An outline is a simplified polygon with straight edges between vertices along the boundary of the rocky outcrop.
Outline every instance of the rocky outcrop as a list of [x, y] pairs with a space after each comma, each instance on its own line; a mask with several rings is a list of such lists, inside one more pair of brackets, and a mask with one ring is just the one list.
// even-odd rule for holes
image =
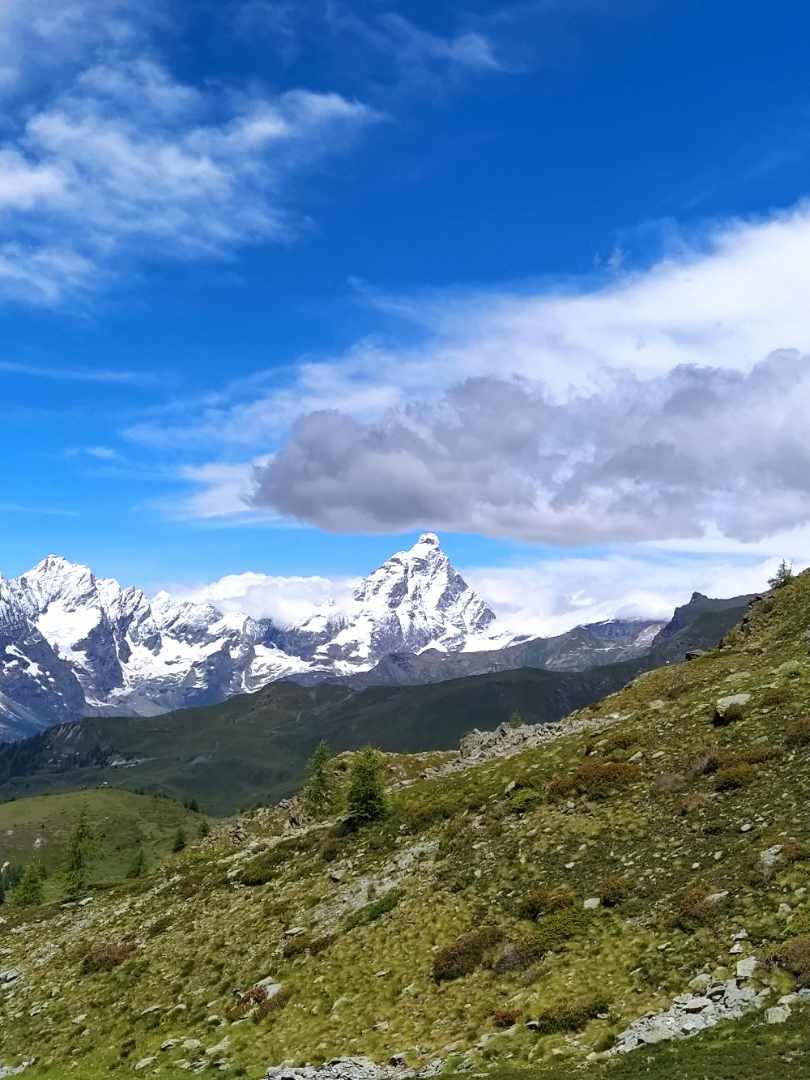
[[753, 1010], [762, 1008], [769, 995], [769, 990], [758, 991], [744, 983], [740, 977], [722, 982], [713, 982], [707, 977], [699, 977], [691, 983], [697, 992], [676, 997], [667, 1011], [656, 1013], [648, 1013], [636, 1020], [619, 1035], [611, 1053], [626, 1053], [643, 1046], [673, 1039], [691, 1037], [725, 1020], [737, 1019]]
[[409, 1078], [432, 1077], [440, 1073], [442, 1063], [437, 1061], [417, 1070], [408, 1068], [402, 1055], [396, 1054], [385, 1064], [378, 1064], [365, 1057], [348, 1057], [334, 1059], [320, 1066], [308, 1066], [298, 1067], [276, 1066], [269, 1068], [265, 1075], [265, 1080], [409, 1080]]

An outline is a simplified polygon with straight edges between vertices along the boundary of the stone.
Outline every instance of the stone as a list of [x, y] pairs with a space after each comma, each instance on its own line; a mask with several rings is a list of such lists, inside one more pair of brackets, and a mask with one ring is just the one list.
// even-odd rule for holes
[[265, 1000], [269, 1000], [277, 996], [282, 991], [282, 984], [278, 983], [273, 976], [267, 976], [254, 985], [254, 989], [264, 990]]
[[754, 957], [748, 957], [737, 962], [736, 967], [736, 974], [738, 979], [746, 979], [752, 977], [758, 966], [758, 960]]
[[781, 859], [782, 845], [775, 845], [759, 853], [759, 864], [762, 871], [766, 875], [770, 874], [773, 869]]
[[138, 1072], [147, 1068], [156, 1062], [157, 1058], [154, 1056], [150, 1056], [140, 1059], [134, 1066], [134, 1071]]
[[715, 723], [729, 722], [737, 716], [747, 706], [751, 699], [751, 694], [744, 692], [725, 696], [718, 698], [715, 704]]
[[15, 982], [22, 977], [22, 971], [18, 968], [7, 968], [9, 969], [0, 970], [0, 985], [6, 985]]
[[597, 909], [601, 907], [601, 899], [598, 897], [587, 898], [584, 902], [583, 907], [586, 910], [593, 910]]
[[767, 1024], [781, 1024], [786, 1022], [789, 1018], [791, 1014], [791, 1009], [789, 1005], [778, 1005], [767, 1009], [765, 1013], [765, 1020]]
[[226, 1053], [230, 1047], [231, 1041], [229, 1036], [225, 1036], [220, 1042], [206, 1049], [204, 1054], [208, 1057], [215, 1057]]

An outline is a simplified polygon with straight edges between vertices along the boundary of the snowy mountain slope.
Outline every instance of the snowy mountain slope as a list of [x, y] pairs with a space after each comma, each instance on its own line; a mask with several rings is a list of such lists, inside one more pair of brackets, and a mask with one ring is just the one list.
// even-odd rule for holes
[[322, 604], [295, 626], [285, 627], [235, 611], [224, 612], [208, 599], [178, 599], [164, 592], [150, 598], [139, 589], [96, 577], [89, 568], [52, 555], [18, 578], [0, 581], [0, 739], [16, 738], [44, 726], [88, 715], [153, 715], [172, 709], [214, 703], [286, 677], [307, 683], [335, 677], [357, 677], [374, 670], [381, 681], [418, 681], [431, 682], [457, 666], [478, 670], [477, 658], [498, 656], [495, 669], [529, 665], [574, 670], [642, 653], [662, 624], [619, 620], [573, 631], [559, 639], [526, 641], [498, 628], [495, 615], [453, 567], [435, 535], [427, 532], [409, 549], [394, 554], [358, 584], [349, 600], [340, 605]]

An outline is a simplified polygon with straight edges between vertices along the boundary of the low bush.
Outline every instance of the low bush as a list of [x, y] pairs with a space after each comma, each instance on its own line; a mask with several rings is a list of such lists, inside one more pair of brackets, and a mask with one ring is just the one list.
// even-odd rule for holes
[[708, 918], [712, 908], [706, 889], [700, 886], [692, 886], [678, 899], [675, 917], [675, 923], [681, 928], [688, 931], [693, 929]]
[[487, 953], [495, 947], [502, 938], [502, 932], [495, 926], [484, 926], [479, 929], [463, 934], [450, 945], [438, 951], [433, 958], [433, 977], [435, 982], [449, 981], [470, 974], [481, 964]]
[[798, 987], [804, 987], [810, 985], [810, 936], [798, 936], [787, 940], [771, 952], [771, 961], [776, 963], [792, 974], [796, 979]]
[[514, 790], [510, 795], [509, 804], [509, 808], [513, 813], [520, 814], [525, 813], [533, 809], [543, 801], [543, 796], [537, 789], [530, 787], [525, 787]]
[[97, 943], [90, 946], [82, 961], [82, 972], [86, 974], [109, 971], [130, 959], [136, 953], [136, 944], [129, 942], [114, 942], [112, 943]]
[[517, 915], [521, 918], [535, 920], [541, 915], [545, 915], [571, 907], [575, 901], [575, 894], [567, 885], [552, 889], [541, 887], [535, 887], [521, 897], [516, 908]]
[[785, 742], [790, 747], [800, 747], [810, 744], [810, 717], [804, 717], [790, 722], [786, 725], [785, 732]]
[[611, 876], [604, 879], [601, 883], [598, 890], [603, 906], [610, 908], [616, 907], [628, 898], [630, 892], [627, 882], [619, 876]]
[[493, 1023], [495, 1027], [502, 1029], [507, 1029], [515, 1025], [519, 1018], [519, 1012], [514, 1009], [505, 1009], [496, 1009], [493, 1014]]
[[539, 1034], [545, 1035], [568, 1031], [575, 1031], [585, 1026], [588, 1021], [609, 1010], [609, 1004], [601, 995], [589, 995], [584, 997], [570, 999], [545, 1009], [537, 1016], [532, 1026]]
[[571, 776], [554, 779], [548, 786], [548, 794], [552, 797], [563, 797], [574, 794], [586, 796], [592, 799], [608, 798], [614, 791], [622, 789], [637, 781], [641, 776], [641, 771], [636, 765], [626, 762], [588, 760], [581, 764]]
[[736, 790], [745, 786], [752, 781], [756, 774], [752, 765], [743, 762], [720, 769], [715, 776], [715, 790], [719, 792], [726, 792]]

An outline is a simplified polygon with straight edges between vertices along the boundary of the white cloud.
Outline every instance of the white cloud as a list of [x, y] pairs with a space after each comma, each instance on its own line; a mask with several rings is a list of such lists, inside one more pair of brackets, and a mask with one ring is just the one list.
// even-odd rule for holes
[[242, 574], [228, 575], [210, 584], [190, 588], [173, 588], [169, 590], [177, 599], [188, 599], [198, 602], [209, 602], [224, 613], [245, 613], [255, 618], [270, 618], [279, 627], [298, 625], [318, 607], [333, 605], [339, 608], [347, 604], [357, 580], [348, 578], [332, 579], [320, 576], [277, 576], [248, 572]]
[[[778, 565], [779, 556], [721, 554], [699, 558], [673, 550], [652, 552], [643, 548], [599, 555], [564, 556], [518, 566], [468, 567], [461, 572], [512, 631], [541, 636], [553, 636], [580, 625], [616, 617], [669, 620], [675, 607], [687, 602], [693, 591], [720, 598], [763, 591]], [[809, 561], [810, 544], [803, 544], [804, 558], [796, 560], [795, 569], [802, 569]]]
[[29, 28], [16, 1], [4, 15], [9, 34], [39, 54], [60, 62], [60, 77], [47, 82], [30, 101], [24, 94], [8, 111], [0, 143], [0, 222], [6, 239], [0, 246], [0, 295], [52, 304], [97, 285], [116, 270], [122, 258], [222, 257], [246, 244], [292, 237], [300, 224], [288, 201], [288, 180], [294, 173], [344, 146], [356, 133], [379, 117], [370, 107], [335, 94], [296, 90], [275, 94], [235, 87], [200, 88], [179, 82], [155, 55], [143, 22], [128, 3], [103, 2], [98, 14], [87, 2], [57, 2], [52, 14], [36, 6], [34, 25]]

